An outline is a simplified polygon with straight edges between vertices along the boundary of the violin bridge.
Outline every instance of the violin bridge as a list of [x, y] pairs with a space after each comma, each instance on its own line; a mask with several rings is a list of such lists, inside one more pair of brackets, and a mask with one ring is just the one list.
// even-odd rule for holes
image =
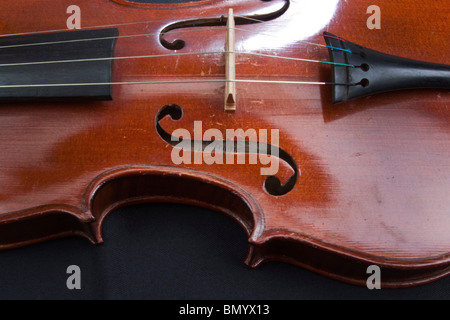
[[235, 24], [233, 11], [230, 7], [229, 11], [227, 23], [227, 31], [225, 43], [225, 95], [224, 110], [230, 112], [234, 112], [236, 109], [236, 97], [235, 66]]

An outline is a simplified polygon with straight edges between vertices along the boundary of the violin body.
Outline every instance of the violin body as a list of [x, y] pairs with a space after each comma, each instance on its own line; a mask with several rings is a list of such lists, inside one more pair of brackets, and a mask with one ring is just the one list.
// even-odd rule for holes
[[[278, 1], [204, 0], [173, 5], [134, 3], [123, 0], [78, 0], [83, 26], [115, 26], [119, 35], [113, 50], [114, 57], [162, 55], [158, 58], [113, 60], [111, 100], [72, 99], [3, 101], [0, 105], [0, 249], [8, 249], [65, 236], [82, 236], [97, 244], [103, 242], [102, 223], [109, 213], [122, 206], [141, 202], [164, 202], [188, 204], [209, 208], [232, 216], [247, 232], [250, 249], [245, 263], [253, 267], [270, 260], [285, 261], [348, 283], [366, 285], [368, 266], [380, 266], [383, 287], [399, 287], [423, 284], [447, 276], [450, 270], [450, 93], [442, 89], [419, 89], [381, 93], [333, 105], [331, 86], [272, 83], [237, 83], [236, 112], [224, 112], [224, 82], [202, 82], [197, 80], [222, 78], [224, 74], [224, 54], [203, 52], [223, 52], [226, 33], [223, 26], [185, 27], [183, 33], [166, 27], [182, 22], [218, 18], [232, 8], [236, 16], [262, 16], [285, 9], [270, 20], [245, 26], [251, 33], [236, 29], [236, 49], [294, 58], [329, 59], [328, 50], [301, 41], [323, 43], [322, 32], [328, 31], [368, 48], [407, 58], [449, 65], [447, 30], [450, 26], [448, 4], [444, 1], [399, 1], [382, 2], [382, 29], [370, 30], [366, 26], [368, 1], [324, 1], [319, 5], [306, 1]], [[5, 35], [66, 28], [70, 0], [46, 1], [17, 0], [0, 12], [0, 32]], [[214, 155], [217, 162], [210, 163], [203, 149], [182, 152], [174, 138], [181, 128], [186, 139], [211, 147], [207, 131], [214, 128], [216, 141], [226, 142], [227, 130], [234, 130], [236, 139], [261, 140], [280, 148], [278, 167], [274, 174], [281, 182], [281, 187], [272, 186], [262, 170], [271, 166], [261, 154], [251, 159], [249, 152], [242, 158], [232, 152]], [[331, 68], [326, 65], [276, 59], [261, 56], [237, 55], [236, 75], [248, 79], [331, 81]], [[166, 48], [161, 42], [159, 33], [166, 28], [164, 39], [169, 42], [181, 37], [184, 43], [181, 49]], [[120, 37], [148, 33], [146, 37]], [[172, 53], [200, 53], [189, 55], [167, 55]], [[251, 128], [257, 135], [246, 136]], [[146, 24], [129, 24], [142, 21]]]

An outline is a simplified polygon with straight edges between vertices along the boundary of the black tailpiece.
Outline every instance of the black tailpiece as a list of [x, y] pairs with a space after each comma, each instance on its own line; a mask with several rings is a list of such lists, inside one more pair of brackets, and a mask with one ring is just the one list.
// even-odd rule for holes
[[[354, 65], [356, 68], [337, 65], [333, 65], [333, 103], [337, 103], [346, 101], [355, 98], [382, 92], [406, 89], [419, 88], [450, 88], [450, 66], [446, 65], [430, 63], [407, 59], [383, 53], [369, 49], [342, 39], [330, 33], [324, 32], [324, 37], [329, 49], [330, 58], [332, 62]], [[331, 48], [340, 48], [351, 51], [349, 52]]]

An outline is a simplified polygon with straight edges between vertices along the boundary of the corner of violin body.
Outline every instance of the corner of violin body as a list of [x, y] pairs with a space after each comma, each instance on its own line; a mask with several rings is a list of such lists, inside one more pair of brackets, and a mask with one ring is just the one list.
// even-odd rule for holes
[[19, 212], [12, 212], [2, 217], [0, 224], [0, 250], [5, 250], [12, 249], [59, 238], [75, 236], [84, 238], [94, 245], [102, 242], [101, 236], [99, 239], [92, 226], [95, 222], [95, 217], [88, 212], [70, 206], [62, 205], [49, 205], [32, 208]]

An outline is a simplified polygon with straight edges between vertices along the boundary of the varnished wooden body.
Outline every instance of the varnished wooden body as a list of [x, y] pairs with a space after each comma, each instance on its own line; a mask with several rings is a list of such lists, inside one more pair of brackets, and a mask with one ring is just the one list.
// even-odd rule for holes
[[[244, 83], [237, 83], [237, 107], [234, 113], [223, 112], [223, 83], [185, 83], [181, 84], [121, 85], [113, 86], [113, 101], [36, 102], [2, 103], [0, 108], [0, 248], [8, 249], [62, 236], [81, 235], [96, 243], [102, 243], [101, 222], [113, 209], [126, 204], [144, 202], [178, 202], [208, 207], [233, 216], [248, 233], [250, 248], [246, 262], [253, 267], [267, 260], [279, 260], [296, 264], [334, 278], [365, 286], [367, 266], [375, 264], [381, 267], [384, 288], [422, 284], [442, 277], [450, 273], [450, 93], [445, 90], [418, 90], [387, 93], [333, 105], [330, 87]], [[245, 26], [251, 33], [236, 30], [236, 49], [284, 56], [328, 60], [328, 50], [299, 41], [322, 43], [321, 33], [326, 30], [367, 47], [399, 56], [450, 65], [447, 38], [449, 7], [445, 1], [397, 1], [382, 2], [382, 30], [368, 30], [366, 25], [368, 1], [330, 1], [319, 4], [306, 1], [292, 2], [287, 12], [273, 21]], [[213, 127], [225, 133], [227, 129], [279, 129], [279, 147], [288, 153], [298, 166], [299, 176], [292, 190], [281, 196], [270, 195], [263, 186], [266, 178], [260, 174], [261, 165], [237, 164], [174, 164], [171, 158], [172, 147], [157, 133], [155, 120], [161, 108], [174, 103], [183, 109], [182, 119], [175, 121], [166, 116], [160, 123], [169, 134], [180, 127], [193, 132], [195, 121], [202, 121], [203, 131]], [[178, 5], [132, 4], [124, 0], [79, 0], [83, 27], [150, 21], [146, 24], [118, 26], [120, 35], [156, 33], [147, 37], [118, 38], [115, 56], [131, 56], [171, 53], [160, 44], [158, 32], [174, 22], [226, 15], [231, 6], [236, 16], [277, 11], [286, 1], [201, 1]], [[224, 56], [219, 54], [198, 55], [114, 61], [112, 82], [204, 79], [217, 79], [224, 76]], [[19, 0], [9, 4], [8, 11], [0, 11], [0, 30], [2, 34], [63, 29], [67, 18], [66, 9], [72, 1], [44, 1]], [[320, 81], [330, 81], [330, 66], [252, 56], [237, 55], [236, 78]], [[190, 32], [167, 32], [166, 39], [182, 38], [187, 45], [177, 52], [223, 51], [225, 36], [224, 27], [206, 28]], [[282, 162], [277, 177], [285, 180], [292, 175], [292, 167]]]

